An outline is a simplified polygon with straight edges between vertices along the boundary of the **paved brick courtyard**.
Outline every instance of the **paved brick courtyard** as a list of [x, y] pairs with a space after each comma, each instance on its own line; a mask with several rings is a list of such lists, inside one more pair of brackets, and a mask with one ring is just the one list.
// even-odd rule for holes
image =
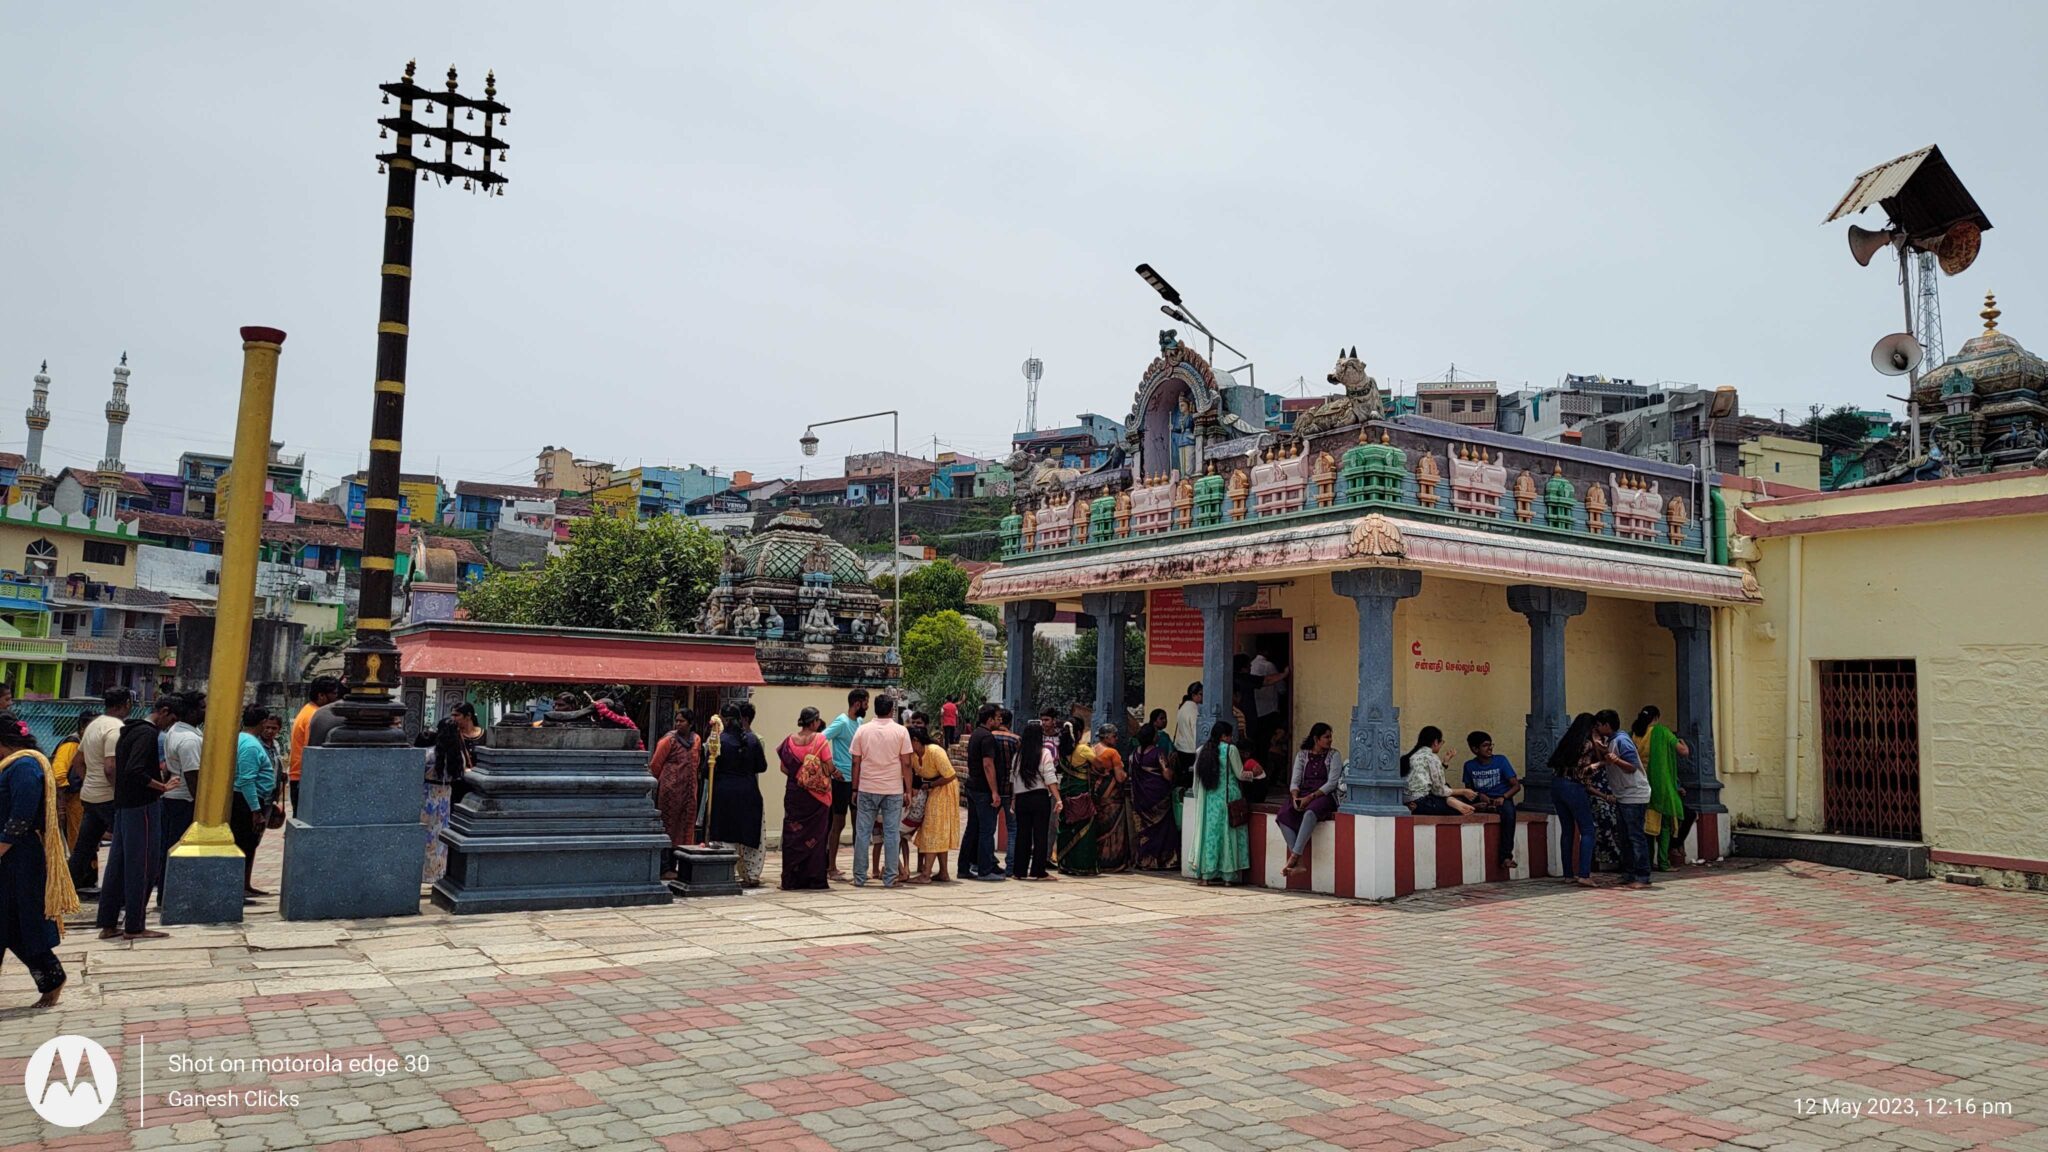
[[[1571, 890], [1541, 882], [1433, 893], [1380, 907], [1139, 877], [907, 890], [753, 895], [653, 909], [340, 924], [284, 925], [266, 907], [239, 929], [182, 929], [168, 942], [105, 945], [74, 932], [62, 952], [75, 978], [58, 1013], [0, 1017], [0, 1148], [422, 1150], [580, 1148], [738, 1149], [1773, 1148], [2048, 1148], [2048, 899], [1785, 865], [1690, 871], [1652, 893]], [[61, 1031], [106, 1042], [122, 1066], [120, 1108], [76, 1135], [45, 1127], [13, 1091], [30, 1050]], [[178, 1057], [391, 1059], [389, 1071], [169, 1072]], [[23, 970], [11, 961], [0, 975], [0, 1002], [32, 999]], [[147, 1039], [147, 1126], [139, 1126], [138, 1049]], [[171, 1092], [233, 1094], [227, 1103], [176, 1103]], [[1920, 1115], [1870, 1116], [1872, 1100]]]

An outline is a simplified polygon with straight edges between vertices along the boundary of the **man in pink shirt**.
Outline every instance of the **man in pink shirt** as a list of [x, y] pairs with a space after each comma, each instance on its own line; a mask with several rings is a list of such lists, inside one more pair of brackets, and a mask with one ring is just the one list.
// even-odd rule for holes
[[870, 844], [878, 816], [883, 826], [883, 888], [896, 888], [899, 874], [899, 847], [904, 802], [910, 788], [913, 754], [909, 732], [895, 720], [895, 700], [884, 693], [874, 698], [875, 721], [862, 726], [853, 736], [851, 747], [855, 815], [854, 882], [857, 888], [866, 886]]

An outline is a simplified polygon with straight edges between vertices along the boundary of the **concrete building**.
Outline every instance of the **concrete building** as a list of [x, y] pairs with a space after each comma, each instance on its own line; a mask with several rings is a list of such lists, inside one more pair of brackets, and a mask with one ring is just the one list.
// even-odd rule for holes
[[1724, 801], [1741, 824], [1790, 833], [1784, 837], [1743, 833], [1744, 852], [1829, 859], [1885, 870], [1916, 863], [1933, 872], [1966, 872], [2005, 886], [2048, 890], [2048, 775], [2039, 770], [2040, 749], [2048, 738], [2048, 616], [2022, 600], [2048, 568], [2048, 473], [2036, 469], [1743, 503], [1734, 513], [1733, 555], [1761, 587], [1761, 599], [1724, 609], [1719, 666], [1742, 673], [1722, 677]]
[[1558, 385], [1548, 389], [1518, 391], [1500, 399], [1496, 426], [1499, 431], [1553, 443], [1568, 442], [1568, 435], [1588, 420], [1615, 415], [1646, 406], [1654, 400], [1654, 389], [1631, 380], [1594, 375], [1566, 375]]
[[232, 462], [230, 457], [211, 453], [185, 452], [179, 458], [179, 475], [184, 489], [181, 513], [175, 513], [202, 519], [216, 519], [216, 485], [219, 476], [227, 471]]
[[[1012, 440], [1013, 452], [1019, 452], [1033, 458], [1051, 460], [1061, 467], [1092, 469], [1107, 461], [1112, 451], [1125, 435], [1125, 425], [1095, 413], [1081, 413], [1075, 425], [1014, 434]], [[1264, 416], [1262, 408], [1256, 415], [1261, 423]]]
[[1415, 388], [1416, 413], [1424, 417], [1466, 426], [1492, 429], [1496, 426], [1498, 403], [1498, 387], [1495, 381], [1461, 379], [1418, 383]]
[[586, 494], [608, 486], [613, 480], [614, 466], [610, 463], [576, 457], [569, 449], [550, 445], [539, 451], [533, 484], [539, 488]]
[[[442, 511], [450, 498], [440, 477], [432, 474], [400, 473], [398, 522], [428, 525], [439, 523]], [[320, 498], [321, 502], [343, 509], [348, 524], [360, 527], [363, 521], [368, 493], [367, 473], [357, 472], [342, 478], [341, 482], [325, 491]]]
[[[1687, 387], [1662, 392], [1653, 403], [1618, 414], [1587, 419], [1577, 426], [1578, 443], [1585, 447], [1682, 465], [1711, 464], [1724, 472], [1735, 465], [1743, 437], [1740, 423], [1733, 417], [1709, 418], [1718, 390]], [[1725, 402], [1733, 406], [1736, 402], [1732, 396]]]
[[[330, 632], [347, 626], [345, 581], [287, 563], [259, 561], [256, 588], [256, 616], [296, 621], [310, 633]], [[218, 599], [221, 555], [146, 544], [138, 547], [137, 580], [143, 587], [196, 607], [211, 616]]]
[[630, 519], [645, 520], [664, 515], [680, 517], [685, 514], [685, 505], [692, 499], [723, 491], [730, 486], [732, 480], [693, 464], [685, 468], [663, 467], [642, 467], [615, 474], [609, 484], [589, 493], [593, 504], [600, 513]]
[[557, 490], [534, 486], [511, 485], [458, 480], [453, 501], [448, 513], [448, 523], [454, 527], [488, 532], [494, 530], [507, 516], [550, 531]]
[[1743, 441], [1738, 447], [1740, 475], [1774, 486], [1780, 484], [1812, 491], [1820, 491], [1822, 447], [1816, 443], [1776, 436], [1763, 436]]
[[60, 694], [67, 657], [66, 641], [53, 634], [55, 630], [46, 582], [0, 575], [0, 683], [5, 683], [18, 699], [53, 699]]

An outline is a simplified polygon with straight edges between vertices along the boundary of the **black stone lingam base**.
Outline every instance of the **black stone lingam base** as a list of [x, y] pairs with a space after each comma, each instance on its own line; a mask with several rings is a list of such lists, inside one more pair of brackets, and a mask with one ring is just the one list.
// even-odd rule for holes
[[732, 849], [690, 846], [673, 849], [673, 859], [676, 876], [668, 885], [676, 895], [686, 897], [737, 895], [742, 891], [736, 874], [737, 852]]
[[653, 800], [654, 781], [631, 732], [591, 727], [538, 728], [505, 726], [492, 729], [465, 781], [468, 792], [454, 808], [443, 838], [449, 847], [447, 872], [430, 893], [433, 904], [457, 914], [667, 904], [674, 896], [661, 878], [670, 843]]

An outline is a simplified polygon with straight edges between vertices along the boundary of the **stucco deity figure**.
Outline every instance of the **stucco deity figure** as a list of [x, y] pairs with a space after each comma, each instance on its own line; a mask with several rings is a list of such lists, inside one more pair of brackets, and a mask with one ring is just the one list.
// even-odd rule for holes
[[1684, 534], [1689, 521], [1687, 510], [1683, 498], [1675, 496], [1670, 499], [1666, 510], [1667, 530], [1670, 543], [1676, 546], [1684, 544]]
[[1316, 507], [1330, 507], [1336, 503], [1337, 462], [1330, 452], [1324, 451], [1316, 455], [1310, 473], [1313, 485], [1313, 500]]
[[1023, 508], [1020, 527], [1020, 545], [1023, 550], [1029, 551], [1037, 548], [1037, 521], [1036, 504], [1032, 501], [1025, 501]]
[[879, 644], [886, 644], [891, 640], [892, 632], [889, 616], [885, 614], [878, 614], [875, 620], [873, 632], [873, 640]]
[[1114, 499], [1114, 527], [1115, 535], [1120, 538], [1130, 535], [1133, 510], [1133, 499], [1128, 483], [1118, 489]]
[[768, 638], [775, 639], [781, 638], [784, 633], [784, 620], [776, 607], [771, 604], [768, 609], [763, 626], [763, 635]]
[[1369, 375], [1354, 346], [1348, 352], [1340, 348], [1336, 365], [1327, 377], [1328, 383], [1343, 386], [1346, 395], [1332, 398], [1297, 418], [1294, 427], [1296, 433], [1305, 437], [1319, 433], [1384, 418], [1384, 405], [1376, 380]]
[[1132, 535], [1147, 535], [1164, 530], [1170, 526], [1171, 504], [1171, 488], [1162, 477], [1140, 478], [1130, 495], [1130, 511], [1129, 530]]
[[1588, 531], [1594, 534], [1603, 534], [1607, 532], [1606, 517], [1608, 502], [1605, 487], [1594, 480], [1587, 485], [1584, 496], [1586, 510]]
[[857, 644], [864, 644], [868, 642], [869, 632], [869, 622], [865, 617], [856, 615], [850, 621], [850, 628], [852, 641]]
[[726, 634], [728, 626], [728, 617], [723, 602], [714, 596], [707, 604], [704, 615], [701, 630], [703, 634], [714, 635]]
[[1506, 470], [1502, 454], [1496, 454], [1496, 459], [1489, 461], [1483, 448], [1460, 445], [1450, 463], [1454, 505], [1456, 511], [1472, 515], [1496, 517], [1500, 514], [1500, 499], [1506, 490]]
[[1229, 518], [1233, 520], [1242, 520], [1246, 517], [1251, 485], [1249, 474], [1245, 468], [1241, 466], [1232, 471], [1227, 482], [1227, 492], [1229, 504]]
[[1415, 466], [1415, 476], [1417, 488], [1417, 500], [1424, 508], [1435, 508], [1439, 499], [1439, 487], [1442, 476], [1439, 466], [1433, 453], [1426, 451], [1419, 453]]
[[759, 631], [761, 624], [760, 611], [749, 594], [742, 602], [734, 617], [734, 630], [737, 635], [754, 635]]
[[1655, 482], [1629, 476], [1609, 473], [1614, 490], [1616, 529], [1618, 535], [1629, 538], [1647, 540], [1656, 538], [1656, 521], [1661, 518], [1661, 498]]
[[804, 618], [802, 628], [804, 640], [811, 642], [829, 642], [837, 637], [837, 627], [832, 615], [824, 600], [818, 600], [813, 603]]
[[1534, 521], [1535, 507], [1538, 492], [1535, 480], [1531, 472], [1525, 469], [1518, 476], [1515, 484], [1514, 495], [1516, 514], [1517, 518], [1525, 523]]
[[1038, 548], [1063, 548], [1072, 542], [1075, 510], [1072, 494], [1058, 493], [1048, 497], [1047, 503], [1041, 512], [1038, 523]]
[[1193, 522], [1194, 486], [1191, 480], [1183, 476], [1173, 483], [1173, 522], [1175, 526], [1183, 528], [1191, 526]]

